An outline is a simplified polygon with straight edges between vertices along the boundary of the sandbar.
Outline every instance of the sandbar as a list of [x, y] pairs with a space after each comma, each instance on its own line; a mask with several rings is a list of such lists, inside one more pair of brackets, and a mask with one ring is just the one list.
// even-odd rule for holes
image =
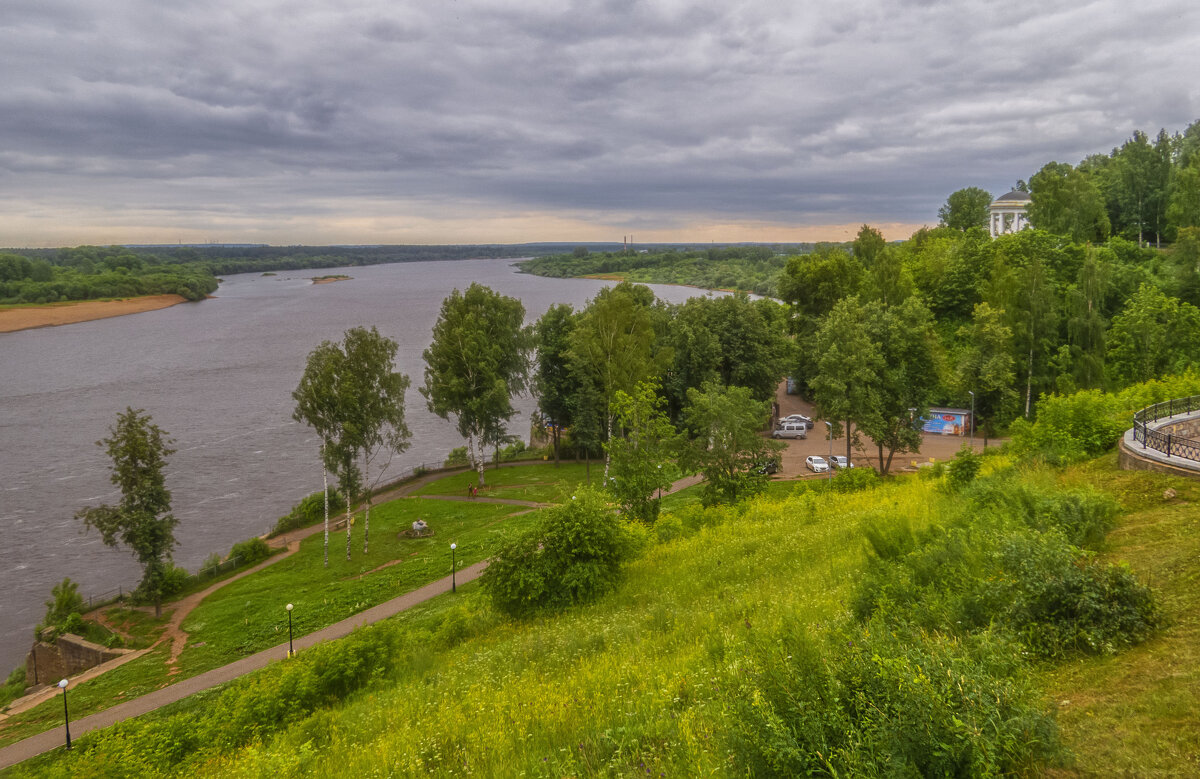
[[172, 294], [162, 294], [107, 301], [80, 301], [39, 306], [24, 306], [0, 310], [0, 333], [11, 332], [35, 328], [64, 325], [167, 308], [187, 301], [183, 296]]
[[323, 284], [347, 280], [352, 280], [352, 277], [345, 275], [329, 275], [331, 276], [312, 277], [312, 284]]

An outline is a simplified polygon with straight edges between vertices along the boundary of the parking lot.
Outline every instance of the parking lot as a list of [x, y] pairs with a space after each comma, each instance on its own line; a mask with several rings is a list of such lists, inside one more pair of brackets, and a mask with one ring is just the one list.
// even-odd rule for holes
[[[795, 439], [783, 441], [787, 447], [783, 452], [781, 469], [775, 478], [818, 477], [805, 467], [805, 458], [810, 455], [819, 455], [827, 458], [830, 452], [830, 443], [826, 436], [826, 426], [816, 417], [811, 404], [794, 395], [786, 395], [785, 385], [781, 384], [776, 393], [781, 417], [791, 414], [801, 414], [813, 418], [815, 427], [809, 431], [807, 439]], [[914, 470], [912, 462], [928, 461], [932, 458], [939, 461], [950, 459], [970, 438], [965, 437], [924, 434], [920, 453], [897, 454], [893, 459], [891, 470], [895, 472]], [[878, 450], [870, 439], [862, 436], [865, 449], [852, 451], [851, 459], [856, 467], [870, 466], [878, 469]], [[846, 455], [846, 439], [842, 436], [833, 440], [833, 454]], [[977, 434], [974, 447], [980, 452], [983, 448], [983, 438]], [[998, 445], [1000, 441], [993, 439], [988, 445]], [[827, 474], [820, 474], [821, 479]]]

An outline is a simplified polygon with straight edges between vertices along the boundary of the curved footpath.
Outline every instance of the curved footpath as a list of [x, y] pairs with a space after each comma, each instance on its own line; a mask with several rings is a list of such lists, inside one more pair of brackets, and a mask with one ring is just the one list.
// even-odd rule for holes
[[[140, 697], [70, 722], [73, 738], [155, 710], [166, 705], [263, 668], [273, 661], [286, 659], [288, 645], [281, 644], [229, 664], [169, 685]], [[361, 612], [334, 624], [294, 640], [293, 644], [297, 652], [321, 642], [344, 637], [356, 628], [386, 619], [451, 590], [453, 578], [464, 584], [479, 577], [488, 565], [486, 560], [459, 570], [454, 577], [446, 577]], [[0, 749], [0, 771], [63, 745], [66, 736], [61, 728], [54, 728]], [[381, 501], [404, 495], [445, 474], [439, 474], [423, 477], [377, 497]], [[536, 508], [548, 505], [494, 498], [469, 498], [458, 496], [436, 496], [441, 499], [525, 505]], [[669, 494], [701, 482], [701, 476], [690, 476], [676, 482], [663, 494]], [[301, 532], [306, 536], [321, 530], [321, 525]], [[292, 543], [297, 547], [300, 539], [292, 533]], [[270, 559], [275, 563], [284, 554]]]

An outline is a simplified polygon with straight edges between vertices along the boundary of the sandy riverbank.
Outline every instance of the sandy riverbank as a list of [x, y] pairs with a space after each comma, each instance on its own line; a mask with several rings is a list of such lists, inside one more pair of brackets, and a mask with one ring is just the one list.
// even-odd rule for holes
[[38, 306], [20, 307], [0, 310], [0, 333], [17, 331], [35, 328], [70, 324], [166, 308], [187, 301], [183, 296], [171, 294], [163, 294], [108, 301], [82, 301]]

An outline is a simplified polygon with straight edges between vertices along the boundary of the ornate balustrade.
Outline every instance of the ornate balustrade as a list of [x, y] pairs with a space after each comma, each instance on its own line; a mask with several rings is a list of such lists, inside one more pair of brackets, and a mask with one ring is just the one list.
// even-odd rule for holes
[[1135, 442], [1140, 443], [1143, 449], [1152, 449], [1163, 453], [1168, 457], [1177, 457], [1194, 461], [1200, 461], [1200, 441], [1195, 437], [1184, 436], [1150, 427], [1151, 425], [1180, 414], [1187, 415], [1200, 411], [1200, 394], [1184, 398], [1174, 399], [1149, 406], [1134, 414], [1133, 434]]

